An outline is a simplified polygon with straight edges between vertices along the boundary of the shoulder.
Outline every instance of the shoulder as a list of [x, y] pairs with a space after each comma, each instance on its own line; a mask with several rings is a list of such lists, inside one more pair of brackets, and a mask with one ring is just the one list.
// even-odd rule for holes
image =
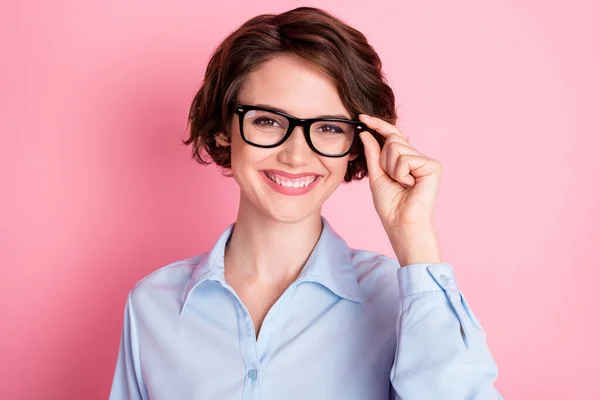
[[399, 262], [394, 258], [372, 251], [356, 249], [351, 249], [351, 256], [352, 262], [358, 283], [362, 294], [368, 298], [375, 299], [380, 299], [385, 302], [394, 301], [398, 299], [399, 295], [399, 290], [397, 272], [400, 267]]
[[136, 283], [130, 291], [130, 300], [138, 305], [141, 303], [158, 301], [161, 299], [169, 298], [178, 299], [185, 290], [197, 265], [207, 256], [207, 252], [206, 253], [175, 261], [161, 267], [144, 277]]
[[362, 279], [374, 275], [382, 277], [396, 276], [397, 271], [400, 267], [399, 263], [396, 259], [376, 252], [365, 250], [355, 249], [351, 249], [351, 255], [352, 263], [357, 274], [357, 278]]

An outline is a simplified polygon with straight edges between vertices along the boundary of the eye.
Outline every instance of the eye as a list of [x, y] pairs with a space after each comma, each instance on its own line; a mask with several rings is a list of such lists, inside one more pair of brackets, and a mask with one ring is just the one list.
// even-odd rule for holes
[[271, 118], [265, 117], [260, 117], [256, 119], [255, 118], [254, 123], [255, 125], [267, 127], [276, 127], [280, 125], [279, 122]]
[[339, 126], [332, 124], [325, 124], [320, 126], [319, 126], [318, 130], [319, 130], [325, 133], [344, 133], [344, 129]]

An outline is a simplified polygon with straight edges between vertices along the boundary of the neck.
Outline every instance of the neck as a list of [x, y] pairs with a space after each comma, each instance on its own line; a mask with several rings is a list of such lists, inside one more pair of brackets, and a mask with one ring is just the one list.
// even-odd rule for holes
[[225, 269], [226, 275], [233, 274], [249, 281], [276, 285], [290, 283], [296, 279], [308, 259], [320, 236], [322, 228], [322, 223], [319, 210], [300, 221], [290, 223], [276, 220], [257, 209], [242, 197], [240, 203], [235, 225], [230, 239], [225, 249]]

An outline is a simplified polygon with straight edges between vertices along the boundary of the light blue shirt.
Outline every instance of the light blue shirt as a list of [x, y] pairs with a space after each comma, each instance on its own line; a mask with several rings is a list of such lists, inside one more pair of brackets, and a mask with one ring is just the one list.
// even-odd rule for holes
[[498, 373], [496, 365], [488, 349], [484, 332], [458, 289], [451, 264], [414, 264], [400, 268], [398, 261], [374, 252], [350, 249], [323, 217], [323, 229], [317, 245], [297, 278], [271, 308], [264, 320], [257, 340], [249, 312], [224, 277], [224, 249], [233, 229], [234, 223], [224, 231], [210, 252], [167, 265], [138, 282], [130, 292], [126, 304], [122, 337], [110, 399], [201, 400], [260, 400], [428, 400], [503, 399], [493, 386]]

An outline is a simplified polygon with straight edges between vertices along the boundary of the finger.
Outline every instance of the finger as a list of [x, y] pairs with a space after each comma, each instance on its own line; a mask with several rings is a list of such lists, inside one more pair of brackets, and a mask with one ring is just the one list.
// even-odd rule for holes
[[370, 132], [364, 131], [360, 133], [360, 138], [363, 143], [369, 177], [372, 183], [383, 175], [385, 175], [385, 171], [383, 171], [380, 165], [380, 158], [381, 152], [380, 145]]
[[414, 148], [410, 142], [408, 141], [408, 137], [397, 127], [381, 119], [364, 114], [360, 114], [359, 119], [367, 125], [370, 129], [374, 130], [380, 134], [384, 137], [386, 141], [391, 140], [398, 141], [406, 145]]
[[403, 133], [396, 126], [376, 117], [370, 116], [366, 114], [360, 114], [359, 119], [366, 124], [370, 128], [375, 130], [381, 134], [386, 138], [391, 135], [394, 134], [399, 136], [405, 140]]
[[404, 187], [408, 189], [413, 187], [416, 183], [415, 178], [411, 175], [410, 164], [405, 156], [400, 156], [402, 157], [398, 157], [395, 167], [393, 171], [392, 178], [398, 182]]
[[387, 142], [387, 140], [381, 152], [381, 161], [380, 159], [381, 167], [391, 176], [392, 176], [396, 167], [398, 158], [404, 155], [409, 155], [422, 156], [421, 154], [412, 148], [405, 145], [397, 141]]
[[385, 143], [381, 151], [386, 152], [390, 151], [402, 155], [408, 155], [425, 156], [419, 152], [413, 147], [408, 144], [406, 144], [402, 141], [394, 140], [391, 136]]
[[[422, 156], [410, 155], [402, 155], [401, 157], [403, 164], [402, 169], [398, 171], [398, 179], [404, 179], [409, 173], [415, 180], [432, 174], [441, 176], [441, 164], [436, 160]], [[394, 175], [392, 178], [397, 179]], [[409, 183], [410, 179], [405, 182]]]
[[415, 152], [414, 153], [422, 155], [421, 153], [417, 151], [415, 147], [412, 144], [402, 137], [396, 134], [390, 134], [386, 139], [386, 143], [384, 144], [391, 143], [397, 143], [401, 144], [407, 148], [408, 149], [412, 149], [411, 153]]

